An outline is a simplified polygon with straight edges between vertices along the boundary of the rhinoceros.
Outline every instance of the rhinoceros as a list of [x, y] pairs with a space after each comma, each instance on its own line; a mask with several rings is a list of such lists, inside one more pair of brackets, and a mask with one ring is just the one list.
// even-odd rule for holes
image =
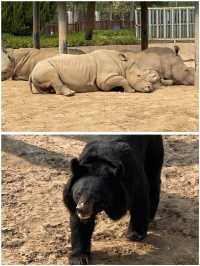
[[157, 82], [160, 78], [157, 72], [153, 70], [141, 70], [137, 67], [134, 67], [134, 60], [128, 60], [123, 53], [112, 50], [98, 50], [88, 54], [80, 55], [62, 55], [50, 58], [39, 62], [33, 70], [30, 76], [30, 86], [32, 93], [32, 83], [38, 92], [45, 92], [54, 89], [56, 94], [61, 94], [67, 96], [71, 96], [75, 94], [75, 92], [91, 92], [100, 90], [105, 91], [109, 91], [116, 87], [122, 87], [125, 92], [129, 92], [131, 93], [136, 91], [145, 92], [151, 92], [153, 89], [153, 83]]
[[6, 53], [5, 52], [3, 49], [1, 52], [1, 59], [2, 57], [1, 63], [2, 61], [1, 66], [1, 79], [2, 81], [5, 80], [9, 79], [12, 75], [14, 66], [14, 62], [13, 62], [11, 57]]
[[182, 85], [194, 85], [194, 68], [190, 67], [187, 67], [183, 60], [178, 53], [177, 48], [174, 52], [172, 49], [168, 48], [157, 47], [153, 47], [145, 50], [141, 52], [127, 52], [125, 53], [127, 57], [135, 61], [136, 66], [142, 69], [151, 69], [157, 71], [162, 81], [167, 84]]
[[[11, 78], [15, 80], [28, 80], [30, 74], [34, 67], [38, 62], [47, 58], [52, 57], [58, 54], [56, 51], [50, 50], [40, 50], [32, 48], [21, 48], [19, 49], [9, 49], [2, 51], [2, 62], [1, 79], [4, 80]], [[69, 52], [71, 54], [81, 54], [85, 53], [82, 50], [78, 49], [71, 49], [70, 47]]]

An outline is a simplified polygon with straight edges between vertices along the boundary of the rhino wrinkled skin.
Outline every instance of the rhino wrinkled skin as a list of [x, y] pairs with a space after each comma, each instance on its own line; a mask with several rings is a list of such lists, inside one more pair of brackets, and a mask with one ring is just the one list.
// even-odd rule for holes
[[[3, 81], [8, 79], [11, 78], [15, 80], [29, 80], [29, 76], [36, 64], [40, 61], [57, 55], [59, 53], [54, 50], [48, 50], [48, 51], [31, 48], [20, 48], [18, 49], [9, 49], [2, 51], [2, 59], [1, 80]], [[69, 53], [74, 54], [83, 54], [84, 52], [78, 49], [69, 49]]]
[[33, 70], [30, 76], [30, 86], [33, 82], [34, 87], [40, 92], [44, 92], [49, 88], [53, 88], [57, 94], [62, 94], [67, 96], [71, 96], [76, 92], [91, 92], [100, 90], [105, 91], [109, 91], [116, 87], [123, 87], [124, 91], [131, 93], [136, 91], [145, 92], [149, 92], [153, 90], [152, 83], [160, 77], [155, 70], [141, 70], [137, 67], [134, 66], [134, 60], [127, 58], [124, 53], [119, 52], [112, 50], [97, 50], [87, 54], [76, 56], [78, 55], [61, 55], [44, 60], [38, 63]]
[[1, 80], [3, 81], [8, 79], [12, 76], [13, 70], [14, 65], [10, 57], [3, 51], [1, 51], [1, 56], [2, 60], [1, 67]]
[[156, 71], [159, 75], [161, 79], [163, 85], [194, 85], [194, 68], [186, 66], [182, 58], [178, 55], [178, 51], [176, 49], [175, 51], [169, 48], [156, 47], [152, 47], [140, 52], [125, 52], [126, 56], [131, 59], [135, 61], [136, 66], [141, 69], [151, 69]]

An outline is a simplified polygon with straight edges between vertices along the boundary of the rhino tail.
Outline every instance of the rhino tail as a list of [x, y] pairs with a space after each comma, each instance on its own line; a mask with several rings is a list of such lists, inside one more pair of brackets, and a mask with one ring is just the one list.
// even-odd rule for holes
[[29, 85], [31, 93], [34, 94], [33, 89], [32, 82], [32, 78], [30, 74], [29, 79]]

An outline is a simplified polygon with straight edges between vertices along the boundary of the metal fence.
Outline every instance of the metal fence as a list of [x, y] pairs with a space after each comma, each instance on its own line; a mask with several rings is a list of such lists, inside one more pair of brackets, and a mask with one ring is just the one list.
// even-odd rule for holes
[[[195, 34], [194, 35], [195, 12], [195, 7], [173, 7], [159, 8], [148, 8], [148, 32], [150, 40], [159, 40], [166, 39], [164, 40], [170, 39], [168, 40], [175, 39], [193, 39]], [[139, 8], [135, 10], [136, 33], [136, 37], [139, 39], [141, 35], [141, 12]]]

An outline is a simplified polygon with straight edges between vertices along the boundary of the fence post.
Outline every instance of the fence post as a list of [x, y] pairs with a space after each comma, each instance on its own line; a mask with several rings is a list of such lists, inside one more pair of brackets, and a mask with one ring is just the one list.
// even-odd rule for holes
[[40, 49], [40, 14], [39, 7], [40, 3], [34, 1], [33, 4], [33, 47], [37, 49]]
[[181, 9], [179, 9], [179, 37], [180, 39], [182, 35], [181, 32], [182, 27], [181, 26]]
[[152, 36], [151, 31], [151, 18], [152, 10], [150, 9], [148, 9], [148, 31], [149, 39], [151, 39], [151, 34]]
[[167, 26], [166, 19], [166, 10], [164, 7], [163, 12], [163, 37], [166, 38], [166, 30]]
[[57, 3], [58, 11], [58, 19], [59, 37], [59, 53], [63, 53], [66, 54], [68, 49], [67, 48], [66, 39], [67, 29], [66, 24], [67, 24], [66, 7], [66, 3], [64, 2], [59, 2]]
[[159, 37], [159, 33], [158, 20], [158, 8], [156, 11], [156, 34], [157, 38], [156, 36], [157, 40]]
[[189, 10], [187, 7], [186, 12], [186, 19], [187, 33], [187, 38], [189, 38]]
[[141, 49], [143, 50], [148, 48], [148, 7], [147, 2], [141, 2]]
[[172, 22], [171, 27], [171, 36], [173, 40], [174, 38], [174, 9], [171, 9], [171, 24]]

